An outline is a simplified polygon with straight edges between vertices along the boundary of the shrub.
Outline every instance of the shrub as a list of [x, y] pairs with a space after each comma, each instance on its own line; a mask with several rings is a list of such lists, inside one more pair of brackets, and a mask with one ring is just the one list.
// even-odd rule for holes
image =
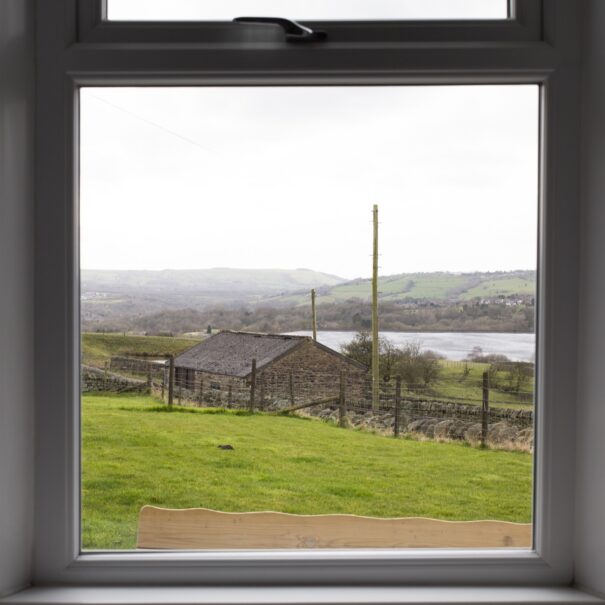
[[[440, 357], [432, 351], [422, 351], [420, 342], [411, 342], [401, 347], [397, 347], [393, 342], [386, 338], [380, 336], [379, 343], [380, 376], [385, 382], [396, 376], [400, 376], [410, 390], [426, 387], [438, 379], [441, 368], [439, 361]], [[341, 347], [341, 352], [347, 356], [371, 368], [372, 358], [372, 337], [366, 332], [361, 331], [357, 333], [354, 339], [349, 343]]]

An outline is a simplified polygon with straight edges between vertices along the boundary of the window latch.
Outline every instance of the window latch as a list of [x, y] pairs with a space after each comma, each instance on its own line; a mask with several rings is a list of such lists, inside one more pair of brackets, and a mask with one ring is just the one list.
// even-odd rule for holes
[[282, 28], [285, 34], [285, 38], [287, 42], [303, 42], [323, 40], [327, 37], [326, 32], [322, 31], [314, 30], [293, 20], [279, 17], [238, 17], [232, 20], [238, 23], [268, 25], [276, 25]]

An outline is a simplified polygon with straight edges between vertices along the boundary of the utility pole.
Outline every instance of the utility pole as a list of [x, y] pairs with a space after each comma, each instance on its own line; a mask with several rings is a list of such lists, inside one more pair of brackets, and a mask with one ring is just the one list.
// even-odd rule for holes
[[379, 406], [379, 337], [378, 314], [378, 207], [375, 203], [373, 207], [373, 256], [372, 279], [372, 408], [376, 410]]
[[311, 289], [311, 296], [312, 318], [312, 326], [313, 340], [317, 342], [317, 335], [316, 312], [316, 294], [315, 289]]

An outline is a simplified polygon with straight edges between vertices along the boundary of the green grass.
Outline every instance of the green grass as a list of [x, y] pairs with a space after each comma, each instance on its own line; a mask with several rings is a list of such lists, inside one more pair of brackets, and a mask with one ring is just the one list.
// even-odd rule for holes
[[[398, 276], [383, 277], [379, 278], [379, 288], [380, 298], [384, 300], [398, 300], [408, 298], [419, 298], [442, 299], [447, 298], [450, 290], [464, 287], [469, 281], [469, 276], [441, 273], [433, 274], [413, 274]], [[330, 289], [330, 295], [334, 301], [345, 300], [356, 297], [364, 299], [369, 299], [371, 295], [371, 283], [369, 279], [358, 282], [334, 286]]]
[[[480, 405], [482, 401], [482, 378], [483, 372], [489, 369], [489, 364], [467, 362], [468, 372], [465, 376], [463, 372], [465, 365], [459, 362], [444, 361], [440, 361], [441, 369], [439, 377], [429, 388], [430, 393], [437, 399], [450, 399], [463, 404], [474, 405]], [[534, 386], [533, 376], [521, 389], [525, 397], [521, 398], [514, 393], [501, 390], [491, 389], [489, 397], [491, 407], [501, 407], [517, 409], [533, 409], [533, 404], [531, 398]], [[506, 372], [503, 372], [500, 381], [504, 383]]]
[[[473, 273], [459, 274], [442, 272], [426, 273], [413, 273], [379, 277], [379, 299], [386, 301], [402, 301], [412, 299], [451, 300], [470, 300], [482, 297], [493, 297], [501, 295], [532, 295], [535, 291], [535, 273], [531, 271], [521, 271], [519, 272], [483, 273]], [[371, 300], [371, 279], [358, 279], [341, 284], [334, 285], [324, 290], [318, 298], [318, 304], [341, 302], [354, 298]], [[308, 304], [308, 293], [278, 295], [275, 299], [283, 303], [288, 302], [292, 304]]]
[[469, 300], [479, 297], [495, 297], [501, 295], [507, 296], [512, 294], [525, 295], [534, 295], [536, 291], [536, 283], [534, 278], [511, 277], [509, 278], [503, 278], [488, 280], [474, 287], [469, 289], [460, 295], [460, 299]]
[[165, 353], [169, 353], [177, 355], [197, 344], [201, 340], [190, 338], [179, 338], [152, 336], [143, 336], [115, 334], [82, 333], [82, 352], [84, 364], [100, 367], [113, 356], [124, 355], [135, 352], [161, 355]]
[[[83, 546], [87, 549], [125, 549], [134, 547], [138, 512], [146, 504], [177, 508], [204, 507], [225, 511], [255, 511], [270, 510], [294, 513], [347, 513], [375, 516], [419, 516], [455, 520], [490, 519], [529, 522], [531, 518], [532, 457], [527, 453], [477, 449], [464, 444], [423, 442], [391, 438], [338, 427], [316, 420], [208, 409], [176, 408], [172, 411], [150, 397], [88, 395], [83, 398]], [[234, 451], [220, 450], [218, 444], [233, 444]]]

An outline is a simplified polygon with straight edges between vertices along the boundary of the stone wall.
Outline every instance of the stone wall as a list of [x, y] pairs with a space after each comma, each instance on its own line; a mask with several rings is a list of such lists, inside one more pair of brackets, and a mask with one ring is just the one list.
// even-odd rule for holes
[[[482, 413], [480, 405], [467, 405], [427, 400], [402, 400], [402, 409], [403, 414], [413, 417], [451, 418], [471, 422], [480, 422]], [[533, 427], [533, 411], [525, 409], [499, 408], [494, 407], [489, 410], [490, 418], [495, 422], [504, 421], [521, 428]]]
[[138, 380], [130, 378], [111, 372], [107, 372], [101, 369], [90, 366], [83, 365], [81, 371], [81, 386], [82, 392], [104, 391], [111, 392], [147, 392], [149, 388], [146, 380]]
[[332, 353], [309, 339], [261, 372], [265, 382], [268, 392], [272, 393], [278, 398], [289, 398], [289, 376], [292, 372], [295, 398], [299, 402], [310, 401], [334, 396], [338, 396], [340, 387], [340, 372], [345, 371], [345, 378], [346, 390], [348, 397], [358, 399], [363, 395], [368, 375], [366, 370], [352, 363], [342, 356]]
[[164, 361], [153, 360], [142, 358], [118, 356], [111, 357], [109, 366], [111, 370], [126, 371], [134, 373], [139, 373], [146, 374], [151, 369], [154, 373], [161, 373], [166, 365]]
[[[242, 407], [249, 401], [250, 391], [249, 383], [244, 379], [236, 377], [217, 374], [196, 370], [194, 378], [188, 377], [175, 371], [175, 398], [183, 398], [195, 402], [220, 406], [238, 404]], [[184, 377], [179, 381], [179, 375]]]
[[[260, 368], [256, 375], [256, 385], [255, 396], [256, 406], [268, 409], [277, 409], [289, 405], [291, 401], [290, 380], [291, 374], [295, 404], [339, 395], [340, 370], [346, 371], [346, 387], [348, 396], [360, 400], [367, 385], [367, 372], [339, 355], [331, 353], [323, 347], [308, 340], [264, 368]], [[175, 368], [175, 397], [180, 396], [195, 402], [217, 405], [233, 405], [247, 406], [250, 399], [251, 377], [241, 378], [211, 373], [199, 370], [186, 370]]]
[[[433, 440], [462, 440], [477, 445], [481, 438], [481, 424], [480, 415], [473, 414], [455, 416], [452, 409], [433, 402], [432, 407], [426, 407], [424, 410], [415, 405], [411, 406], [402, 405], [400, 416], [400, 434], [415, 436]], [[496, 414], [490, 414], [488, 428], [487, 444], [493, 447], [529, 451], [533, 450], [534, 432], [532, 425], [514, 424], [519, 418], [515, 410], [498, 409]], [[393, 410], [374, 410], [357, 408], [347, 410], [346, 424], [351, 427], [393, 434], [395, 418]], [[339, 421], [339, 412], [336, 406], [326, 406], [307, 409], [306, 414], [336, 423]], [[444, 414], [448, 410], [453, 413], [449, 415]]]

